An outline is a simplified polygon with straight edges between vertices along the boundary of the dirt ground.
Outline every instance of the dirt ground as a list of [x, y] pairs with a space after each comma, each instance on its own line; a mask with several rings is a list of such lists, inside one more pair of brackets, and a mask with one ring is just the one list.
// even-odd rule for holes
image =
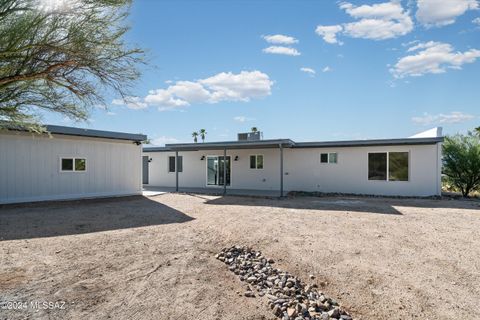
[[[224, 247], [238, 244], [251, 246], [275, 260], [277, 267], [321, 286], [323, 291], [338, 301], [357, 319], [480, 319], [480, 201], [335, 197], [301, 197], [283, 200], [254, 198], [172, 194], [165, 194], [149, 198], [137, 197], [0, 207], [0, 302], [0, 319], [274, 319], [268, 307], [266, 298], [245, 298], [236, 292], [243, 293], [243, 284], [214, 255]], [[314, 280], [308, 280], [309, 274], [316, 275]], [[49, 306], [42, 302], [57, 302]]]

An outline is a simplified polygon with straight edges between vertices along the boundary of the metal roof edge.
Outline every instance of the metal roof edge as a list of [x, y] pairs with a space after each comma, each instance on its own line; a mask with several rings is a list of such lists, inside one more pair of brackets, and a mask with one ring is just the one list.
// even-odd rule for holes
[[333, 147], [352, 147], [371, 146], [394, 145], [418, 145], [435, 144], [443, 141], [445, 137], [433, 137], [431, 138], [410, 138], [388, 139], [380, 139], [360, 140], [338, 141], [301, 142], [297, 142], [292, 148], [310, 148]]
[[[121, 140], [127, 140], [131, 141], [140, 142], [146, 140], [148, 136], [141, 134], [136, 134], [120, 132], [98, 130], [92, 129], [80, 128], [63, 126], [53, 125], [45, 125], [46, 130], [51, 134], [55, 134], [86, 137], [103, 138]], [[28, 131], [21, 127], [17, 126], [13, 126], [9, 127], [7, 126], [6, 130], [11, 131]]]
[[259, 143], [259, 141], [233, 141], [221, 142], [199, 143], [175, 144], [168, 144], [163, 147], [147, 147], [143, 148], [143, 152], [158, 152], [189, 151], [194, 151], [211, 148], [238, 147], [246, 147], [250, 146], [259, 148], [263, 145], [284, 144], [288, 143], [293, 148], [315, 148], [338, 147], [354, 147], [371, 146], [394, 145], [420, 145], [435, 144], [443, 141], [445, 137], [433, 137], [431, 138], [410, 138], [388, 139], [355, 140], [343, 141], [333, 141], [301, 142], [295, 142], [289, 139], [282, 139], [260, 140], [264, 143]]

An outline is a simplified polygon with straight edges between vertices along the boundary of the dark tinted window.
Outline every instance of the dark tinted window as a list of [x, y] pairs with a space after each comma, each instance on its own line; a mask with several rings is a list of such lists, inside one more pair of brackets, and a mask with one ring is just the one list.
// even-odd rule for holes
[[174, 156], [170, 156], [169, 159], [169, 172], [175, 172], [175, 158]]
[[66, 158], [61, 160], [61, 170], [64, 171], [73, 171], [73, 159], [71, 158]]
[[371, 180], [386, 180], [387, 176], [387, 153], [369, 153], [368, 156], [368, 179]]
[[408, 173], [409, 169], [408, 152], [389, 152], [389, 181], [408, 181]]
[[250, 158], [250, 169], [255, 169], [256, 167], [256, 157], [255, 155], [251, 155]]
[[[169, 159], [169, 172], [175, 172], [175, 166], [176, 168], [175, 161], [176, 157], [174, 156], [170, 156]], [[178, 156], [178, 172], [182, 172], [183, 170], [183, 158], [182, 156]]]
[[322, 153], [320, 156], [320, 162], [323, 163], [328, 163], [328, 153]]

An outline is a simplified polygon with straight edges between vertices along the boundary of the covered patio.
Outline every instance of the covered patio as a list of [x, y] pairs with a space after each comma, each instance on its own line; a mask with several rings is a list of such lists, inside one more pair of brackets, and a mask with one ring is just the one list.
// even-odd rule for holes
[[[179, 171], [175, 169], [175, 187], [145, 187], [145, 192], [149, 193], [154, 192], [179, 192], [209, 194], [217, 194], [226, 195], [228, 189], [228, 194], [235, 195], [263, 196], [270, 197], [281, 197], [285, 196], [284, 187], [284, 156], [283, 148], [292, 148], [295, 144], [291, 139], [276, 139], [272, 140], [244, 141], [217, 142], [213, 143], [177, 144], [170, 144], [165, 147], [155, 148], [148, 148], [149, 152], [162, 151], [169, 151], [175, 153], [175, 168], [180, 167], [179, 158], [184, 152], [199, 151], [219, 151], [223, 152], [223, 157], [219, 158], [220, 166], [227, 169], [221, 170], [223, 185], [219, 188], [198, 188], [184, 187], [180, 185], [179, 176]], [[278, 190], [267, 190], [239, 189], [227, 188], [227, 171], [231, 170], [226, 151], [237, 150], [241, 149], [278, 149], [279, 164], [278, 168], [279, 180]]]

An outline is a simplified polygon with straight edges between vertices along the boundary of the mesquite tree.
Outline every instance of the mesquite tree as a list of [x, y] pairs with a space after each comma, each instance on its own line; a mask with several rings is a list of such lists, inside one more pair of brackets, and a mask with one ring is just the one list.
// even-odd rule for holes
[[4, 126], [18, 125], [34, 131], [41, 131], [40, 118], [44, 111], [56, 112], [76, 120], [87, 120], [90, 109], [97, 105], [104, 105], [104, 94], [110, 90], [123, 97], [127, 96], [132, 83], [139, 77], [138, 64], [143, 62], [143, 51], [139, 48], [127, 46], [123, 38], [128, 29], [125, 21], [131, 4], [128, 0], [1, 0], [0, 6], [0, 129]]
[[480, 188], [480, 137], [470, 132], [468, 135], [462, 135], [458, 134], [454, 136], [446, 137], [443, 146], [443, 173], [445, 174], [447, 181], [460, 190], [465, 198], [471, 191]]

